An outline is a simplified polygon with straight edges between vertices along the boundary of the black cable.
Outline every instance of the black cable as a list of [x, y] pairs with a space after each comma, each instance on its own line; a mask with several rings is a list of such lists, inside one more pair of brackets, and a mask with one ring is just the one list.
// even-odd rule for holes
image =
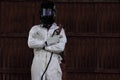
[[48, 63], [41, 77], [41, 80], [43, 80], [43, 77], [47, 70], [52, 58], [53, 52], [52, 52]]

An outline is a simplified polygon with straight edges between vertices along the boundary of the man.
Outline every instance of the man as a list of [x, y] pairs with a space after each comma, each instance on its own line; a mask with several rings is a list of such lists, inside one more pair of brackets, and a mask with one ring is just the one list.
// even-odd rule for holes
[[62, 72], [60, 66], [61, 56], [59, 54], [64, 51], [65, 45], [67, 41], [65, 33], [63, 28], [60, 28], [55, 22], [55, 6], [53, 2], [51, 1], [46, 1], [41, 4], [40, 17], [42, 24], [33, 26], [30, 31], [29, 34], [28, 40], [28, 44], [29, 48], [33, 48], [34, 50], [34, 56], [31, 68], [31, 72], [32, 80], [62, 80]]

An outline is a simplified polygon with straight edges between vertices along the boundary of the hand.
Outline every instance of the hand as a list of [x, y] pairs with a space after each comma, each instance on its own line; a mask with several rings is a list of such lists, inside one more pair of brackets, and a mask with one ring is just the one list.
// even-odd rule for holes
[[54, 36], [47, 39], [47, 45], [50, 45], [58, 43], [60, 41], [60, 37], [62, 36], [58, 35], [54, 35]]

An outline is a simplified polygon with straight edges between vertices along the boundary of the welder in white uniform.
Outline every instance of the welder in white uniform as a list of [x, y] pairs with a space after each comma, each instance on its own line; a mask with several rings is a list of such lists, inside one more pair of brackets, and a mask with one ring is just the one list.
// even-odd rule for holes
[[[28, 40], [28, 44], [29, 48], [33, 48], [34, 52], [34, 56], [31, 67], [31, 76], [32, 80], [62, 80], [62, 73], [60, 65], [60, 63], [62, 59], [60, 55], [60, 53], [64, 51], [65, 47], [65, 45], [67, 41], [64, 29], [62, 28], [61, 30], [60, 28], [55, 22], [55, 6], [53, 2], [51, 1], [46, 1], [41, 4], [40, 14], [41, 24], [33, 26], [30, 30], [29, 33]], [[59, 30], [60, 31], [59, 34], [56, 34], [55, 30]], [[50, 55], [53, 54], [52, 56]], [[49, 68], [46, 68], [47, 67]]]

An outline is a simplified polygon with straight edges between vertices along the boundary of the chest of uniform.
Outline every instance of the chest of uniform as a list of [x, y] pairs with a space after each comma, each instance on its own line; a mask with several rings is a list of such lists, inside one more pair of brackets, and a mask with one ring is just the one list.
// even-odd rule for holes
[[49, 29], [49, 30], [45, 28], [41, 28], [43, 29], [40, 29], [41, 34], [45, 37], [48, 38], [52, 36], [55, 30], [56, 29]]

